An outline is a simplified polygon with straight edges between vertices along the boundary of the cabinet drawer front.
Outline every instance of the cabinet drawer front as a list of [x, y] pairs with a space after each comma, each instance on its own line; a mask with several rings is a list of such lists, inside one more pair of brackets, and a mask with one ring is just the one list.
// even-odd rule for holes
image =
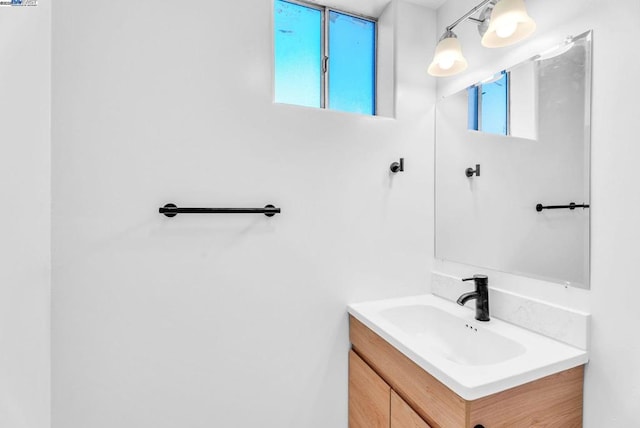
[[403, 400], [398, 396], [396, 392], [392, 390], [391, 393], [391, 428], [432, 428]]
[[354, 349], [418, 414], [434, 428], [462, 428], [466, 427], [467, 408], [464, 400], [417, 365], [357, 320], [350, 316], [350, 338]]
[[351, 350], [349, 356], [349, 428], [389, 428], [390, 414], [390, 387], [360, 358]]

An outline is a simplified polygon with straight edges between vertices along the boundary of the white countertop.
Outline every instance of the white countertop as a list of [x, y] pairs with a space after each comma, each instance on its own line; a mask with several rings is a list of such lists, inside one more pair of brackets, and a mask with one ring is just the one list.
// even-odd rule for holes
[[[409, 297], [352, 304], [348, 306], [348, 312], [358, 320], [377, 334], [418, 365], [463, 398], [470, 401], [496, 393], [572, 368], [588, 363], [588, 352], [568, 345], [497, 319], [486, 322], [476, 321], [474, 317], [475, 312], [433, 295], [421, 295]], [[458, 362], [435, 349], [428, 336], [402, 328], [384, 315], [392, 308], [395, 312], [422, 306], [436, 308], [460, 319], [460, 325], [492, 337], [501, 336], [520, 345], [524, 348], [519, 354], [499, 362], [465, 364]], [[425, 326], [425, 328], [437, 329], [437, 326]], [[481, 346], [476, 352], [482, 352]]]

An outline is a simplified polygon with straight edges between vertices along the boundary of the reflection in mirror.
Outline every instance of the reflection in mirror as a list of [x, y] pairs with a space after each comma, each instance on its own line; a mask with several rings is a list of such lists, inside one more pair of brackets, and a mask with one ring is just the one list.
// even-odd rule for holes
[[527, 61], [507, 71], [502, 71], [467, 89], [469, 114], [468, 123], [468, 130], [532, 139], [537, 139], [537, 98], [539, 66], [539, 61]]
[[509, 92], [509, 73], [502, 71], [494, 76], [468, 89], [468, 100], [469, 110], [468, 129], [471, 130], [503, 135], [510, 135], [509, 118], [510, 101]]
[[[536, 205], [551, 206], [589, 205], [590, 124], [591, 82], [591, 32], [587, 32], [516, 66], [500, 72], [471, 87], [443, 99], [437, 104], [436, 149], [436, 258], [588, 288], [589, 284], [589, 208], [567, 208], [536, 210]], [[469, 177], [465, 173], [466, 169], [481, 164], [482, 175]]]

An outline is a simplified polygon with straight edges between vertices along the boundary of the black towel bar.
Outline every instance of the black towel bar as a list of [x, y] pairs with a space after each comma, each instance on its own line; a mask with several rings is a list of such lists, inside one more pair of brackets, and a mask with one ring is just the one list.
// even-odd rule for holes
[[242, 214], [246, 213], [251, 214], [263, 214], [268, 217], [271, 217], [277, 214], [281, 213], [281, 209], [271, 205], [267, 205], [263, 208], [180, 208], [173, 204], [167, 204], [163, 207], [159, 208], [159, 213], [169, 217], [174, 217], [178, 214]]
[[537, 204], [536, 207], [536, 211], [540, 212], [546, 209], [568, 209], [573, 210], [576, 208], [590, 208], [590, 205], [586, 204], [577, 204], [572, 202], [568, 205], [543, 206], [542, 204]]

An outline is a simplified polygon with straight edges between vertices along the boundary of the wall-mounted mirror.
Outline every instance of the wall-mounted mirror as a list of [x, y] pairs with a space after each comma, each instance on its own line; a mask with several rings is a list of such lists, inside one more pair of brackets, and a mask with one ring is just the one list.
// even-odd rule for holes
[[507, 70], [501, 71], [471, 87], [440, 100], [436, 106], [436, 258], [532, 277], [584, 288], [589, 288], [590, 127], [591, 123], [591, 31], [573, 38], [569, 38], [559, 45]]

